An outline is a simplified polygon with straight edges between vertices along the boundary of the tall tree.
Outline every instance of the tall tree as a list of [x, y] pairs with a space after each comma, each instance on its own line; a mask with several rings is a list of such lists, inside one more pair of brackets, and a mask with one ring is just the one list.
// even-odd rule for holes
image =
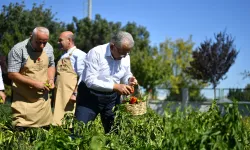
[[152, 90], [152, 93], [154, 96], [157, 86], [164, 84], [169, 79], [170, 71], [171, 73], [170, 68], [168, 65], [164, 65], [164, 61], [162, 56], [156, 53], [156, 54], [152, 56], [145, 52], [139, 51], [135, 51], [131, 57], [131, 61], [132, 71], [135, 76], [136, 76], [139, 83], [139, 84], [145, 88], [147, 92], [151, 90]]
[[174, 41], [170, 39], [168, 39], [164, 42], [160, 44], [160, 52], [162, 56], [163, 56], [165, 61], [165, 65], [169, 65], [171, 67], [170, 76], [169, 80], [165, 83], [165, 87], [170, 89], [170, 95], [168, 98], [175, 100], [179, 99], [180, 100], [181, 99], [180, 90], [182, 88], [190, 88], [189, 93], [190, 91], [190, 99], [194, 99], [194, 97], [202, 97], [198, 94], [200, 94], [200, 88], [202, 88], [206, 85], [204, 85], [200, 82], [196, 80], [193, 80], [189, 75], [184, 72], [184, 68], [185, 69], [191, 65], [188, 63], [192, 61], [192, 53], [194, 44], [192, 40], [192, 36], [188, 36], [190, 37], [186, 40], [182, 39], [178, 39]]
[[213, 87], [214, 91], [214, 96], [216, 99], [216, 88], [219, 83], [219, 81], [225, 79], [225, 75], [228, 71], [229, 69], [234, 63], [238, 54], [238, 52], [235, 47], [234, 42], [234, 40], [231, 35], [228, 35], [225, 31], [217, 34], [215, 34], [215, 42], [214, 42], [210, 39], [211, 40], [206, 40], [202, 43], [200, 45], [194, 52], [193, 50], [193, 61], [190, 62], [191, 67], [189, 67], [184, 71], [190, 75], [191, 75], [193, 79], [197, 79], [207, 83], [211, 83]]
[[[43, 26], [47, 27], [50, 31], [50, 38], [49, 42], [55, 47], [57, 45], [57, 41], [59, 34], [64, 28], [64, 24], [60, 22], [56, 19], [54, 19], [54, 14], [52, 14], [51, 9], [45, 9], [43, 4], [38, 5], [34, 3], [31, 10], [26, 9], [24, 2], [20, 3], [11, 3], [7, 6], [3, 5], [0, 11], [0, 49], [1, 61], [5, 61], [8, 53], [15, 44], [24, 40], [31, 35], [33, 29], [37, 26]], [[5, 62], [0, 63], [6, 66], [1, 66], [3, 70], [4, 83], [8, 83], [9, 81], [7, 77], [7, 67]], [[10, 94], [10, 87], [6, 85], [6, 92], [9, 97]], [[59, 56], [59, 51], [55, 51], [55, 57]]]
[[50, 38], [49, 42], [54, 46], [57, 45], [57, 41], [59, 33], [63, 30], [64, 30], [63, 25], [65, 24], [58, 22], [57, 23], [58, 19], [54, 19], [54, 13], [53, 15], [51, 9], [44, 8], [44, 4], [42, 4], [38, 5], [34, 3], [32, 9], [30, 10], [26, 9], [25, 6], [24, 2], [20, 3], [14, 3], [16, 4], [11, 3], [7, 6], [3, 4], [0, 14], [0, 53], [3, 55], [7, 55], [11, 48], [17, 43], [29, 37], [33, 29], [37, 26], [43, 26], [47, 27], [50, 31]]
[[105, 19], [101, 18], [101, 17], [98, 13], [95, 17], [95, 19], [91, 21], [89, 18], [85, 18], [81, 19], [80, 20], [75, 17], [73, 17], [73, 21], [71, 24], [67, 25], [67, 29], [74, 32], [76, 35], [76, 43], [77, 47], [87, 53], [90, 49], [98, 45], [103, 44], [104, 44], [110, 41], [112, 34], [112, 33], [117, 31], [120, 30], [121, 26], [121, 23], [119, 22], [115, 23], [111, 22], [109, 22]]
[[164, 42], [160, 44], [160, 51], [163, 56], [164, 56], [164, 60], [166, 61], [166, 64], [170, 65], [172, 72], [171, 70], [171, 74], [169, 82], [167, 83], [166, 84], [167, 87], [175, 88], [177, 89], [181, 87], [187, 87], [190, 82], [190, 78], [183, 72], [183, 68], [184, 69], [189, 66], [189, 62], [192, 60], [192, 52], [194, 43], [192, 42], [192, 38], [191, 35], [187, 41], [185, 41], [182, 39], [178, 39], [175, 41], [171, 41], [171, 39], [168, 39]]

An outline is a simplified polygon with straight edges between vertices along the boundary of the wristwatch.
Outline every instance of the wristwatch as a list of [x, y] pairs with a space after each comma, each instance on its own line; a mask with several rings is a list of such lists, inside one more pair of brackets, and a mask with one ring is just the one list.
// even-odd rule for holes
[[71, 95], [77, 96], [77, 92], [73, 92], [73, 94]]

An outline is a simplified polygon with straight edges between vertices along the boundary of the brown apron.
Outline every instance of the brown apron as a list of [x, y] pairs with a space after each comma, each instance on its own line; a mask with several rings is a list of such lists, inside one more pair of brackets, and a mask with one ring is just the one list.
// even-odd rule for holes
[[[50, 125], [52, 122], [51, 101], [49, 97], [48, 92], [42, 92], [32, 87], [19, 83], [13, 83], [12, 87], [13, 91], [13, 100], [11, 105], [13, 116], [13, 122], [12, 122], [14, 126], [31, 127], [40, 127]], [[28, 52], [29, 56], [26, 63], [22, 69], [21, 67], [20, 73], [24, 76], [32, 79], [37, 81], [46, 82], [48, 78], [48, 64], [49, 62], [47, 54], [43, 51], [44, 52], [35, 52], [31, 50]]]
[[75, 103], [69, 100], [76, 86], [77, 82], [77, 75], [74, 70], [71, 64], [70, 57], [72, 54], [74, 50], [69, 54], [69, 57], [65, 58], [59, 60], [57, 66], [57, 77], [55, 87], [55, 104], [53, 120], [53, 125], [62, 125], [62, 120], [64, 117], [65, 113], [74, 113], [75, 109]]

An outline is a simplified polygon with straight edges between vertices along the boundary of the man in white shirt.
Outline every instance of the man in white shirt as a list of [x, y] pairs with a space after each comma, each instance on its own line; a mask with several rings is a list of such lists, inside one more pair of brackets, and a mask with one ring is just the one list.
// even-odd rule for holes
[[1, 65], [0, 68], [0, 99], [4, 100], [1, 102], [4, 103], [6, 98], [6, 96], [4, 92], [4, 85], [2, 76]]
[[128, 55], [134, 45], [134, 40], [130, 33], [121, 31], [114, 35], [109, 43], [102, 45], [97, 46], [90, 50], [87, 55], [85, 61], [85, 69], [82, 76], [82, 82], [79, 84], [75, 115], [77, 119], [86, 123], [90, 121], [95, 119], [100, 112], [103, 126], [106, 133], [110, 132], [112, 126], [114, 122], [114, 113], [112, 110], [116, 103], [120, 99], [120, 95], [127, 95], [131, 94], [133, 90], [131, 86], [137, 84], [137, 80], [132, 74], [130, 68], [130, 56]]
[[74, 113], [75, 111], [75, 101], [76, 101], [78, 81], [81, 76], [85, 66], [84, 65], [84, 61], [86, 54], [86, 53], [81, 50], [76, 48], [74, 41], [75, 37], [73, 33], [70, 31], [61, 32], [58, 42], [60, 49], [64, 51], [64, 53], [61, 57], [57, 64], [57, 73], [55, 91], [55, 104], [53, 120], [53, 124], [56, 125], [60, 125], [63, 123], [62, 120], [64, 117], [65, 113]]

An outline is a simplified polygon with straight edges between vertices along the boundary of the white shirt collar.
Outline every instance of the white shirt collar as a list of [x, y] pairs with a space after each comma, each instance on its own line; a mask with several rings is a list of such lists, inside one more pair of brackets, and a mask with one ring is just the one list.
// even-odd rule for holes
[[76, 50], [76, 46], [75, 46], [71, 48], [67, 51], [67, 53], [71, 53], [75, 48]]
[[105, 56], [111, 56], [112, 57], [110, 46], [110, 44], [108, 44], [107, 47]]

